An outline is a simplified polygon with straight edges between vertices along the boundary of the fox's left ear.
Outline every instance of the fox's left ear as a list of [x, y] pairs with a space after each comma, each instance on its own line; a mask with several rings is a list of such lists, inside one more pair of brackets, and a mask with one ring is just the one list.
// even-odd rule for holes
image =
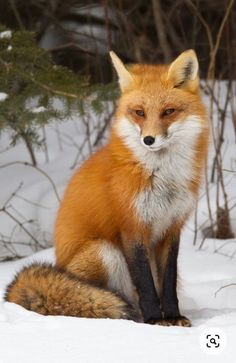
[[109, 52], [112, 62], [119, 78], [119, 82], [121, 90], [123, 91], [129, 87], [133, 82], [133, 78], [132, 76], [123, 63], [117, 55], [112, 51]]
[[190, 49], [180, 54], [176, 59], [176, 60], [171, 63], [169, 68], [167, 78], [173, 85], [173, 87], [178, 88], [189, 89], [187, 90], [194, 92], [198, 90], [199, 84], [198, 71], [199, 67], [197, 58], [196, 54], [194, 50]]

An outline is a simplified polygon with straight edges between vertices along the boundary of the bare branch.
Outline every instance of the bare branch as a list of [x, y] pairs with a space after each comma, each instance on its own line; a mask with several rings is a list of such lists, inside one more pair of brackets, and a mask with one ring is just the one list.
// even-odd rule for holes
[[58, 201], [59, 202], [60, 202], [60, 198], [56, 188], [55, 184], [49, 175], [37, 166], [31, 164], [27, 162], [15, 161], [14, 162], [10, 162], [0, 166], [0, 169], [11, 166], [19, 164], [17, 165], [20, 165], [25, 166], [33, 168], [39, 172], [46, 177], [49, 181], [54, 191], [56, 197]]
[[223, 289], [231, 286], [236, 286], [236, 283], [231, 283], [226, 285], [225, 285], [221, 287], [215, 292], [214, 296], [216, 297], [219, 292]]
[[164, 26], [163, 19], [163, 15], [160, 0], [152, 0], [152, 4], [156, 30], [159, 42], [164, 55], [165, 61], [165, 62], [169, 63], [171, 59], [171, 51], [166, 34], [166, 30]]

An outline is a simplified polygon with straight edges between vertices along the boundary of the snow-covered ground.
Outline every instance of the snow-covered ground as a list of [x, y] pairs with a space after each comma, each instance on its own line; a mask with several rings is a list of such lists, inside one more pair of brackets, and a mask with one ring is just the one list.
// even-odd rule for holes
[[[45, 317], [26, 310], [19, 306], [9, 303], [0, 302], [0, 363], [39, 363], [43, 362], [54, 363], [77, 362], [88, 363], [110, 363], [133, 362], [137, 363], [170, 362], [180, 363], [189, 362], [193, 363], [206, 362], [222, 362], [233, 363], [235, 355], [236, 325], [236, 286], [226, 288], [215, 294], [220, 287], [236, 281], [236, 275], [235, 260], [230, 260], [223, 256], [214, 254], [210, 251], [195, 251], [188, 239], [187, 233], [182, 244], [179, 264], [181, 277], [179, 294], [182, 310], [192, 321], [194, 327], [190, 328], [152, 326], [128, 321], [120, 321], [88, 319], [64, 317]], [[12, 262], [7, 262], [0, 264], [0, 289], [1, 297], [6, 285], [20, 267], [32, 261], [50, 261], [54, 259], [53, 248], [38, 253], [32, 257]], [[223, 330], [227, 338], [227, 345], [223, 352], [213, 357], [207, 354], [200, 345], [200, 338], [202, 333], [207, 335], [212, 327]]]
[[[182, 237], [179, 261], [179, 296], [182, 312], [192, 320], [193, 328], [152, 326], [128, 321], [119, 321], [43, 316], [28, 311], [19, 306], [3, 302], [4, 289], [19, 269], [32, 261], [54, 261], [53, 247], [37, 253], [32, 256], [14, 261], [0, 263], [0, 363], [57, 362], [106, 363], [137, 362], [178, 363], [219, 362], [230, 363], [235, 361], [236, 351], [236, 285], [231, 285], [236, 283], [236, 239], [225, 241], [206, 239], [202, 249], [198, 251], [201, 235], [198, 236], [197, 244], [193, 247], [193, 219], [186, 227]], [[74, 171], [71, 169], [78, 149], [76, 145], [84, 138], [80, 135], [80, 120], [75, 119], [57, 126], [53, 125], [46, 128], [49, 161], [45, 163], [45, 154], [42, 150], [37, 152], [39, 167], [49, 175], [55, 185], [57, 194], [50, 180], [39, 171], [19, 163], [0, 168], [0, 208], [6, 204], [9, 212], [34, 236], [42, 243], [53, 240], [52, 234], [55, 215], [59, 204], [57, 193], [61, 196], [65, 186]], [[16, 241], [15, 252], [19, 254], [29, 253], [29, 249], [22, 244], [31, 241], [30, 235], [24, 232], [10, 216], [0, 211], [0, 229], [1, 241]], [[7, 136], [1, 135], [0, 153], [2, 165], [17, 161], [29, 161], [24, 145], [20, 144], [13, 148], [8, 149], [9, 140]], [[228, 121], [224, 150], [224, 169], [235, 169], [235, 139], [232, 122]], [[235, 204], [235, 173], [226, 173], [227, 189], [231, 205]], [[220, 348], [206, 348], [206, 334], [216, 335], [212, 328], [218, 329], [220, 336]], [[203, 223], [207, 218], [206, 199], [203, 192], [199, 202], [198, 223]], [[0, 256], [5, 257], [9, 252], [0, 241]], [[213, 204], [215, 189], [211, 186], [210, 196]], [[235, 229], [235, 210], [233, 210], [232, 218]], [[219, 354], [208, 355], [212, 351]], [[230, 285], [222, 289], [226, 285]]]

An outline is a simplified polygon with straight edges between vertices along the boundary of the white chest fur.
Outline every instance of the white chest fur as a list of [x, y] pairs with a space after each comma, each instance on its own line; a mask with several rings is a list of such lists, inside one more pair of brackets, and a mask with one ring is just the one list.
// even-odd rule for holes
[[168, 154], [159, 160], [159, 169], [152, 174], [152, 184], [136, 196], [133, 205], [136, 211], [138, 218], [143, 222], [152, 226], [154, 239], [162, 236], [165, 231], [177, 220], [184, 220], [186, 216], [193, 208], [195, 203], [195, 199], [189, 189], [189, 182], [192, 176], [193, 168], [191, 160], [177, 153], [166, 153]]
[[195, 199], [189, 188], [189, 182], [193, 178], [194, 170], [193, 160], [195, 152], [196, 140], [203, 131], [205, 126], [197, 115], [192, 115], [184, 120], [172, 124], [168, 129], [168, 137], [158, 136], [163, 149], [156, 151], [151, 151], [144, 147], [141, 142], [141, 131], [138, 126], [129, 121], [127, 118], [123, 118], [117, 125], [117, 130], [126, 145], [130, 148], [137, 159], [152, 177], [152, 185], [136, 195], [132, 205], [136, 212], [138, 218], [143, 222], [152, 226], [153, 232], [153, 239], [160, 237], [173, 224], [175, 220], [185, 219], [187, 214], [194, 208]]

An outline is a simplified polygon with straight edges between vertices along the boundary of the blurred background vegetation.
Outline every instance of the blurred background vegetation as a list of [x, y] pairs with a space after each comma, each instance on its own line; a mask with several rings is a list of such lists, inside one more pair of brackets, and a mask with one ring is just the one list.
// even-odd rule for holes
[[[216, 55], [215, 70], [216, 78], [236, 77], [236, 7], [234, 1], [224, 0], [146, 0], [102, 0], [98, 1], [90, 0], [85, 1], [77, 0], [0, 0], [0, 23], [14, 29], [35, 31], [37, 35], [37, 41], [40, 46], [51, 53], [55, 62], [60, 65], [65, 65], [76, 72], [91, 77], [92, 81], [99, 82], [109, 82], [112, 78], [112, 72], [108, 55], [108, 50], [113, 49], [126, 62], [168, 62], [185, 49], [194, 48], [198, 55], [200, 63], [201, 77], [206, 78], [209, 74], [209, 66], [212, 57]], [[229, 13], [222, 25], [222, 21], [228, 8]]]

